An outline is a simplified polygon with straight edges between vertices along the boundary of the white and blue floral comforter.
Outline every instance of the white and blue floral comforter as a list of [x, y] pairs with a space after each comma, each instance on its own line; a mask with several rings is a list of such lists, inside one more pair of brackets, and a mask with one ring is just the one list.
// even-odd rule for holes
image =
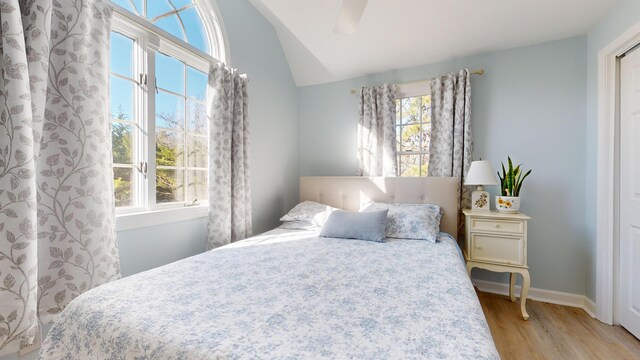
[[40, 357], [46, 359], [299, 359], [317, 358], [396, 359], [420, 358], [433, 359], [499, 359], [497, 352], [480, 305], [453, 240], [447, 236], [437, 243], [414, 240], [398, 240], [382, 243], [353, 240], [319, 238], [315, 232], [276, 229], [271, 232], [101, 286], [78, 297], [64, 311], [44, 342]]

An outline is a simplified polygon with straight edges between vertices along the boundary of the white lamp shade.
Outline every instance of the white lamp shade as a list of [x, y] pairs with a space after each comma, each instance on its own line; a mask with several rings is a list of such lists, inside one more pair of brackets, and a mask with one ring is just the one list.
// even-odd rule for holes
[[473, 161], [467, 174], [464, 184], [467, 185], [498, 185], [499, 181], [490, 164], [488, 160], [481, 160], [479, 161]]

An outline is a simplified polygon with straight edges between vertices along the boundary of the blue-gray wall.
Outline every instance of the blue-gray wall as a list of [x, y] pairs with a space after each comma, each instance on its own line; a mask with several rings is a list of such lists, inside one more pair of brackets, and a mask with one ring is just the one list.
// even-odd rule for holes
[[170, 263], [205, 251], [205, 242], [207, 234], [206, 218], [199, 218], [190, 220], [118, 232], [117, 237], [121, 266], [121, 272], [123, 277]]
[[[356, 171], [356, 153], [358, 97], [350, 94], [351, 89], [385, 82], [402, 83], [417, 81], [466, 68], [472, 69], [485, 68], [486, 75], [472, 77], [472, 125], [475, 143], [474, 157], [490, 160], [495, 168], [508, 156], [534, 170], [524, 186], [522, 211], [533, 217], [529, 229], [529, 262], [533, 287], [579, 294], [585, 294], [587, 269], [585, 259], [589, 244], [586, 239], [584, 210], [585, 206], [586, 96], [586, 36], [555, 42], [469, 57], [457, 60], [328, 84], [299, 88], [299, 159], [300, 175], [354, 175]], [[474, 270], [474, 276], [494, 280], [503, 278], [495, 275]]]
[[[297, 121], [297, 90], [285, 56], [276, 33], [271, 24], [246, 0], [216, 0], [225, 29], [230, 53], [229, 65], [249, 75], [249, 109], [251, 136], [252, 197], [254, 233], [262, 232], [277, 226], [279, 217], [295, 205], [298, 196]], [[182, 222], [118, 232], [118, 239], [123, 277], [205, 251], [206, 219], [202, 218]]]
[[588, 34], [587, 57], [587, 114], [586, 135], [587, 151], [585, 155], [586, 169], [586, 177], [585, 196], [587, 200], [585, 208], [586, 224], [589, 244], [586, 258], [588, 267], [586, 296], [595, 300], [596, 269], [596, 215], [597, 149], [597, 127], [598, 105], [597, 95], [598, 89], [598, 52], [622, 34], [632, 26], [640, 21], [640, 0], [624, 0], [616, 7], [595, 27]]
[[297, 90], [285, 56], [274, 28], [247, 0], [217, 0], [218, 5], [227, 31], [227, 38], [230, 44], [231, 60], [232, 66], [249, 75], [249, 106], [251, 141], [252, 201], [253, 209], [254, 232], [262, 232], [278, 225], [278, 218], [296, 204], [298, 199], [298, 167], [297, 144], [298, 123], [297, 114]]

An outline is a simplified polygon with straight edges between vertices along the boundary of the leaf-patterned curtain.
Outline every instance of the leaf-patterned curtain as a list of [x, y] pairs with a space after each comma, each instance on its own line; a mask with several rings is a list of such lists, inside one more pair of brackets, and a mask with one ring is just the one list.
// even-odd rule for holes
[[108, 89], [108, 49], [111, 9], [108, 1], [96, 0], [0, 0], [1, 23], [0, 36], [1, 71], [0, 98], [2, 105], [0, 112], [0, 355], [11, 353], [32, 343], [38, 331], [40, 321], [47, 323], [72, 300], [86, 290], [119, 277], [119, 263], [115, 239], [110, 127], [107, 103]]
[[387, 176], [392, 177], [397, 175], [396, 122], [396, 106], [395, 96], [396, 86], [392, 84], [387, 84], [377, 87], [361, 87], [360, 96], [358, 134], [358, 176]]
[[[432, 79], [430, 83], [432, 103], [431, 137], [430, 142], [428, 176], [441, 177], [456, 177], [460, 184], [460, 196], [459, 209], [470, 207], [470, 188], [463, 185], [464, 181], [472, 160], [473, 143], [471, 127], [470, 106], [471, 87], [470, 82], [470, 73], [468, 69], [464, 69], [458, 72]], [[459, 235], [463, 234], [464, 216], [459, 215]]]
[[211, 249], [251, 236], [252, 229], [250, 173], [249, 168], [249, 125], [248, 112], [247, 77], [221, 63], [211, 67], [209, 74], [207, 98], [207, 111], [209, 122], [209, 212], [207, 248]]

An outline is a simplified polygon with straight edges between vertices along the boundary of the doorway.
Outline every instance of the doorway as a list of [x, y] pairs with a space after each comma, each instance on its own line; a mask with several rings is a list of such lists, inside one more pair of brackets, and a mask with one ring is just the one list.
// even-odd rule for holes
[[[623, 245], [625, 257], [623, 267], [640, 275], [640, 262], [636, 260], [640, 251], [640, 228], [632, 224], [633, 219], [620, 221], [621, 196], [628, 200], [625, 204], [625, 209], [634, 204], [632, 200], [636, 197], [636, 192], [640, 198], [640, 187], [635, 185], [639, 180], [625, 180], [624, 184], [620, 183], [620, 171], [638, 173], [639, 169], [634, 169], [632, 162], [625, 158], [625, 169], [621, 169], [620, 155], [621, 151], [621, 135], [628, 135], [640, 127], [630, 116], [625, 119], [624, 131], [620, 132], [621, 120], [621, 110], [633, 115], [635, 110], [632, 98], [626, 100], [623, 106], [621, 97], [622, 86], [634, 88], [640, 80], [627, 80], [622, 84], [621, 64], [624, 58], [625, 74], [637, 72], [632, 64], [640, 51], [636, 48], [640, 43], [640, 21], [598, 52], [598, 111], [597, 134], [597, 195], [596, 218], [597, 231], [596, 236], [596, 266], [595, 270], [596, 282], [596, 319], [611, 325], [620, 323], [621, 308], [625, 306], [635, 314], [640, 314], [640, 286], [640, 282], [631, 275], [620, 275], [621, 260], [620, 235], [622, 226], [626, 237]], [[640, 163], [640, 155], [624, 151], [637, 159]], [[624, 305], [620, 305], [621, 295], [626, 297]], [[620, 294], [621, 284], [625, 284], [624, 294]], [[626, 189], [624, 194], [620, 193], [621, 184]], [[630, 287], [630, 281], [636, 281]], [[627, 136], [624, 141], [630, 142]], [[628, 131], [630, 123], [633, 127]], [[627, 323], [628, 328], [634, 327]]]
[[618, 323], [640, 339], [640, 50], [637, 46], [619, 57], [619, 137], [619, 166], [618, 209], [619, 229], [618, 233], [619, 251], [618, 284], [615, 316]]

